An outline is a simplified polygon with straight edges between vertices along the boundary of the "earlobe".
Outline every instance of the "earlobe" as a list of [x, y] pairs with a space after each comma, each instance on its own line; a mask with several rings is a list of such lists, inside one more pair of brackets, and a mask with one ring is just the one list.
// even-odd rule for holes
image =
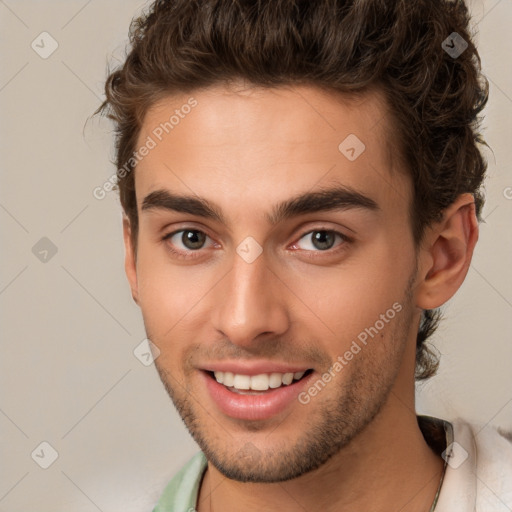
[[434, 309], [441, 306], [451, 298], [462, 284], [467, 274], [478, 237], [478, 224], [475, 211], [474, 197], [470, 194], [463, 194], [446, 210], [441, 221], [432, 226], [426, 234], [424, 242], [420, 250], [419, 261], [419, 276], [421, 280], [418, 285], [416, 298], [418, 307], [422, 309]]
[[123, 214], [123, 234], [125, 250], [125, 271], [131, 290], [133, 300], [138, 304], [138, 288], [136, 266], [136, 257], [134, 248], [132, 242], [132, 234], [130, 220]]

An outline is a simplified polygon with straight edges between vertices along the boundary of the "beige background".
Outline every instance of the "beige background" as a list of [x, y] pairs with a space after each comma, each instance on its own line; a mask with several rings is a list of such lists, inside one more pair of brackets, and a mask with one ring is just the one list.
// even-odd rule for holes
[[[129, 0], [52, 1], [0, 0], [0, 158], [1, 166], [0, 219], [2, 242], [2, 264], [0, 270], [1, 343], [0, 392], [0, 427], [1, 435], [0, 512], [118, 511], [130, 512], [150, 510], [172, 474], [197, 450], [161, 386], [153, 366], [144, 366], [132, 353], [145, 336], [139, 311], [132, 301], [124, 275], [119, 203], [114, 193], [99, 201], [91, 193], [116, 170], [109, 160], [113, 156], [109, 123], [96, 120], [83, 125], [100, 102], [107, 60], [122, 57], [129, 21], [145, 3]], [[447, 319], [436, 339], [443, 356], [440, 375], [419, 389], [418, 410], [451, 419], [458, 415], [481, 424], [512, 428], [512, 274], [510, 266], [512, 249], [512, 183], [511, 162], [512, 76], [510, 34], [512, 3], [508, 0], [475, 0], [472, 6], [484, 68], [491, 85], [491, 101], [486, 111], [485, 134], [490, 145], [486, 203], [480, 243], [464, 287], [447, 308]], [[51, 48], [48, 36], [37, 37], [45, 30], [58, 42], [58, 49], [45, 60], [30, 47], [33, 39], [44, 52]], [[34, 462], [48, 462], [52, 450], [38, 445], [45, 440], [58, 452], [58, 459], [46, 470]], [[41, 261], [48, 242], [38, 242], [46, 236], [58, 250]]]

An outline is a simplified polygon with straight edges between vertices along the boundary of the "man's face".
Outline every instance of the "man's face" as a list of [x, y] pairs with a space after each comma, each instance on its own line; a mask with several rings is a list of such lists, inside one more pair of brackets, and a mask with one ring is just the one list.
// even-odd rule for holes
[[[391, 394], [402, 391], [405, 383], [412, 388], [414, 360], [414, 343], [419, 313], [412, 300], [416, 258], [408, 214], [411, 197], [411, 185], [404, 173], [390, 167], [392, 146], [386, 139], [387, 113], [377, 93], [347, 101], [306, 86], [234, 92], [220, 86], [193, 93], [194, 108], [183, 108], [190, 96], [171, 97], [154, 105], [147, 113], [137, 147], [147, 144], [151, 149], [136, 167], [136, 184], [139, 218], [136, 265], [128, 254], [127, 266], [132, 288], [142, 311], [148, 336], [161, 352], [155, 362], [162, 380], [191, 433], [215, 467], [228, 477], [244, 481], [266, 482], [290, 479], [320, 466], [354, 438], [388, 405]], [[176, 112], [168, 135], [161, 127]]]

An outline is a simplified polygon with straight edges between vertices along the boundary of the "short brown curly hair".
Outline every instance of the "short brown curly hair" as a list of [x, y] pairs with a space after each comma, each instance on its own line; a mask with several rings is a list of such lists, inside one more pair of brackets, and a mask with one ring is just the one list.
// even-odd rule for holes
[[[131, 223], [134, 247], [137, 239], [138, 222], [132, 158], [145, 114], [150, 106], [166, 96], [242, 79], [257, 86], [274, 87], [281, 85], [308, 84], [333, 92], [349, 94], [377, 87], [385, 94], [397, 134], [397, 148], [412, 178], [414, 193], [410, 214], [414, 240], [418, 245], [427, 226], [441, 218], [443, 212], [461, 193], [473, 193], [478, 216], [484, 203], [480, 189], [487, 168], [477, 143], [483, 143], [479, 133], [480, 113], [487, 102], [488, 86], [480, 71], [480, 59], [469, 32], [469, 12], [463, 0], [156, 0], [145, 13], [132, 21], [129, 34], [130, 48], [125, 63], [107, 77], [105, 88], [106, 99], [95, 113], [106, 113], [116, 124], [116, 160], [121, 204]], [[416, 379], [426, 379], [436, 372], [439, 361], [425, 341], [436, 329], [440, 317], [439, 310], [424, 312], [417, 337]], [[460, 55], [449, 54], [449, 47], [463, 50]]]

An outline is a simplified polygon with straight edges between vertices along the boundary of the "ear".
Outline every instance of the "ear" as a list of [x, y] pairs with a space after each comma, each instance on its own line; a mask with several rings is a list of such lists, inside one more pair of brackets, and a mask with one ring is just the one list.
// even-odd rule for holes
[[422, 309], [434, 309], [442, 305], [452, 297], [462, 284], [467, 274], [471, 261], [474, 248], [478, 239], [478, 226], [473, 195], [467, 193], [460, 195], [454, 203], [445, 210], [442, 220], [430, 227], [426, 233], [419, 252], [418, 278], [419, 278], [416, 296], [417, 306]]
[[127, 216], [123, 213], [123, 234], [125, 250], [125, 271], [131, 290], [133, 300], [138, 304], [138, 288], [136, 266], [136, 257], [134, 247], [132, 243], [132, 233], [130, 221]]

